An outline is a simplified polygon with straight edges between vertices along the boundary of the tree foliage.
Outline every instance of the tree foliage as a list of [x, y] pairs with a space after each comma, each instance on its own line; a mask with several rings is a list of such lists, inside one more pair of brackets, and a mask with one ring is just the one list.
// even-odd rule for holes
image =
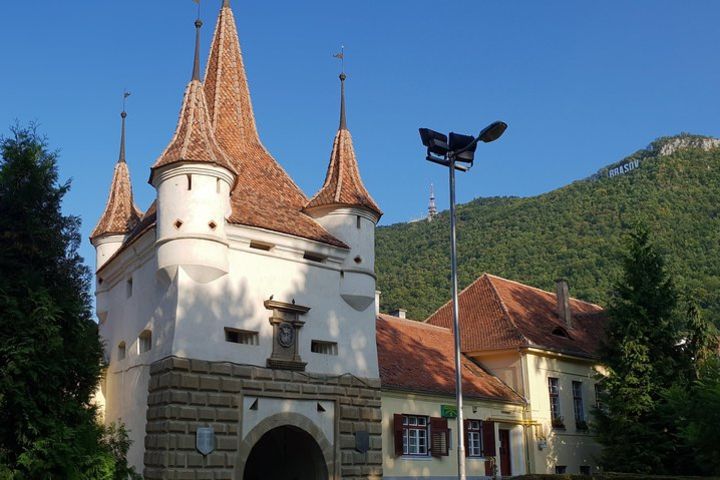
[[57, 154], [48, 150], [46, 141], [31, 127], [13, 127], [10, 136], [0, 139], [0, 327], [0, 460], [6, 477], [22, 479], [62, 478], [67, 479], [112, 478], [124, 464], [113, 456], [113, 447], [122, 442], [125, 430], [114, 428], [106, 431], [96, 422], [96, 410], [91, 401], [101, 375], [102, 349], [91, 313], [88, 270], [78, 253], [80, 219], [62, 214], [61, 203], [70, 186], [69, 182], [58, 183]]
[[[720, 155], [720, 149], [679, 148], [668, 155], [661, 156], [667, 145], [687, 139], [688, 135], [657, 140], [648, 147], [586, 179], [538, 196], [525, 198], [509, 197], [481, 198], [458, 207], [458, 263], [460, 288], [466, 287], [485, 271], [553, 291], [555, 278], [568, 278], [573, 296], [604, 305], [609, 301], [614, 279], [618, 277], [625, 246], [621, 239], [640, 222], [653, 226], [653, 239], [659, 250], [665, 253], [679, 290], [691, 290], [697, 298], [700, 309], [711, 311], [713, 320], [720, 318]], [[424, 319], [450, 298], [449, 221], [447, 212], [443, 212], [432, 222], [404, 223], [378, 228], [376, 245], [378, 289], [382, 291], [382, 309], [406, 308], [410, 318]], [[623, 175], [607, 177], [608, 168], [638, 159], [641, 167]]]
[[678, 416], [695, 407], [707, 408], [712, 405], [698, 405], [695, 400], [681, 396], [697, 381], [704, 364], [712, 358], [711, 351], [717, 348], [717, 338], [710, 324], [704, 320], [693, 305], [682, 309], [675, 284], [667, 270], [664, 259], [652, 242], [648, 230], [641, 229], [630, 235], [623, 264], [623, 272], [616, 286], [607, 311], [609, 318], [600, 358], [607, 371], [602, 381], [604, 408], [597, 410], [595, 427], [599, 440], [604, 445], [602, 463], [610, 471], [663, 474], [689, 474], [701, 472], [703, 467], [697, 462], [694, 449], [688, 440], [691, 436]]

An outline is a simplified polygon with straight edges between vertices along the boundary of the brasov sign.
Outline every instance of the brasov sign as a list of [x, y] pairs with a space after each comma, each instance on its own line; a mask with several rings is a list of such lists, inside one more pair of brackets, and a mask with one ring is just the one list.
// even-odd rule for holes
[[612, 177], [624, 174], [629, 172], [640, 167], [640, 160], [634, 160], [617, 167], [612, 168], [608, 170], [608, 177]]

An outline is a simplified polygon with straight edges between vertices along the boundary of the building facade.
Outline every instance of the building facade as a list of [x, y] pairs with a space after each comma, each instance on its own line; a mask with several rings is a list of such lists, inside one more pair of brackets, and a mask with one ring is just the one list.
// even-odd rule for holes
[[307, 198], [263, 146], [257, 134], [233, 13], [227, 0], [219, 13], [205, 74], [201, 79], [197, 48], [192, 78], [185, 90], [177, 127], [168, 145], [150, 169], [150, 181], [158, 196], [144, 214], [135, 207], [124, 153], [117, 164], [106, 209], [91, 238], [97, 252], [97, 310], [100, 334], [107, 348], [108, 366], [103, 384], [106, 422], [122, 421], [131, 432], [130, 462], [148, 478], [293, 478], [304, 479], [381, 477], [380, 396], [375, 334], [374, 228], [382, 213], [363, 186], [345, 117], [343, 84], [340, 125], [334, 141], [325, 183], [315, 197]]
[[[101, 391], [105, 422], [122, 422], [131, 433], [130, 463], [148, 479], [379, 479], [452, 478], [455, 474], [454, 352], [448, 304], [423, 323], [381, 314], [375, 288], [375, 226], [383, 214], [362, 183], [345, 112], [345, 74], [340, 74], [340, 118], [322, 188], [308, 199], [261, 143], [257, 132], [233, 11], [225, 0], [219, 13], [204, 75], [200, 70], [199, 20], [192, 78], [186, 87], [175, 133], [148, 172], [157, 197], [144, 213], [135, 206], [125, 152], [125, 111], [122, 115], [121, 146], [105, 210], [90, 238], [96, 249], [96, 304], [100, 335], [106, 345], [107, 368]], [[568, 298], [566, 287], [556, 295], [486, 274], [460, 294], [463, 347], [464, 437], [469, 479], [539, 472], [587, 473], [595, 468], [598, 449], [586, 428], [596, 374], [594, 353], [602, 322], [600, 307]]]

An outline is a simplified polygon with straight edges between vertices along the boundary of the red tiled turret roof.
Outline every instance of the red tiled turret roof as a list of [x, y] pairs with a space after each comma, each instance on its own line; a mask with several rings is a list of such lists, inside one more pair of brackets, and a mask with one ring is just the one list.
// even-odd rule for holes
[[[568, 328], [558, 316], [556, 294], [533, 287], [488, 274], [484, 274], [459, 294], [460, 326], [463, 352], [473, 352], [533, 347], [591, 358], [597, 357], [597, 350], [603, 337], [605, 321], [604, 310], [600, 306], [572, 298], [569, 302], [572, 314], [572, 328]], [[452, 329], [452, 305], [450, 301], [425, 320], [429, 324]]]
[[306, 238], [337, 246], [346, 247], [343, 242], [334, 237], [314, 220], [302, 212], [307, 200], [305, 195], [263, 146], [257, 132], [245, 70], [234, 17], [228, 2], [224, 2], [217, 21], [205, 78], [205, 88], [210, 116], [216, 138], [238, 171], [238, 178], [231, 197], [232, 211], [229, 222], [263, 228]]
[[341, 113], [340, 126], [334, 140], [330, 161], [323, 186], [306, 206], [306, 210], [318, 207], [335, 205], [340, 206], [353, 206], [366, 208], [381, 217], [382, 212], [379, 208], [366, 189], [361, 179], [355, 152], [353, 147], [351, 135], [346, 125], [344, 91], [345, 74], [341, 74]]
[[187, 85], [177, 127], [174, 136], [164, 151], [152, 167], [152, 176], [158, 168], [178, 162], [192, 162], [211, 163], [225, 168], [233, 173], [238, 173], [227, 156], [217, 143], [210, 122], [205, 94], [202, 85], [199, 80], [193, 80]]
[[[394, 389], [421, 393], [454, 396], [455, 392], [454, 341], [451, 330], [415, 321], [380, 314], [376, 319], [376, 336], [381, 385], [383, 389]], [[463, 395], [469, 397], [488, 399], [522, 404], [522, 398], [503, 382], [463, 355], [462, 359]]]
[[90, 239], [92, 240], [101, 236], [117, 234], [128, 234], [138, 223], [142, 213], [134, 204], [129, 171], [125, 158], [125, 123], [126, 113], [122, 111], [122, 128], [119, 160], [115, 166], [109, 196], [103, 214], [91, 234]]

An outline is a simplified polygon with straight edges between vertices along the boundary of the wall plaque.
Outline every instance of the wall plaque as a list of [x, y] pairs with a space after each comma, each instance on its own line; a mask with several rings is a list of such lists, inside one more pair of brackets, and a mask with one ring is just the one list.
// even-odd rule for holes
[[305, 322], [300, 320], [300, 316], [308, 312], [311, 308], [289, 303], [272, 300], [266, 300], [264, 306], [273, 312], [269, 320], [273, 328], [273, 349], [271, 355], [267, 360], [267, 366], [271, 368], [303, 371], [307, 362], [303, 362], [299, 354], [299, 331]]
[[196, 433], [196, 448], [204, 457], [211, 453], [215, 450], [215, 436], [214, 431], [212, 427], [198, 427]]
[[355, 434], [355, 450], [360, 453], [366, 453], [369, 449], [369, 431], [356, 431]]

